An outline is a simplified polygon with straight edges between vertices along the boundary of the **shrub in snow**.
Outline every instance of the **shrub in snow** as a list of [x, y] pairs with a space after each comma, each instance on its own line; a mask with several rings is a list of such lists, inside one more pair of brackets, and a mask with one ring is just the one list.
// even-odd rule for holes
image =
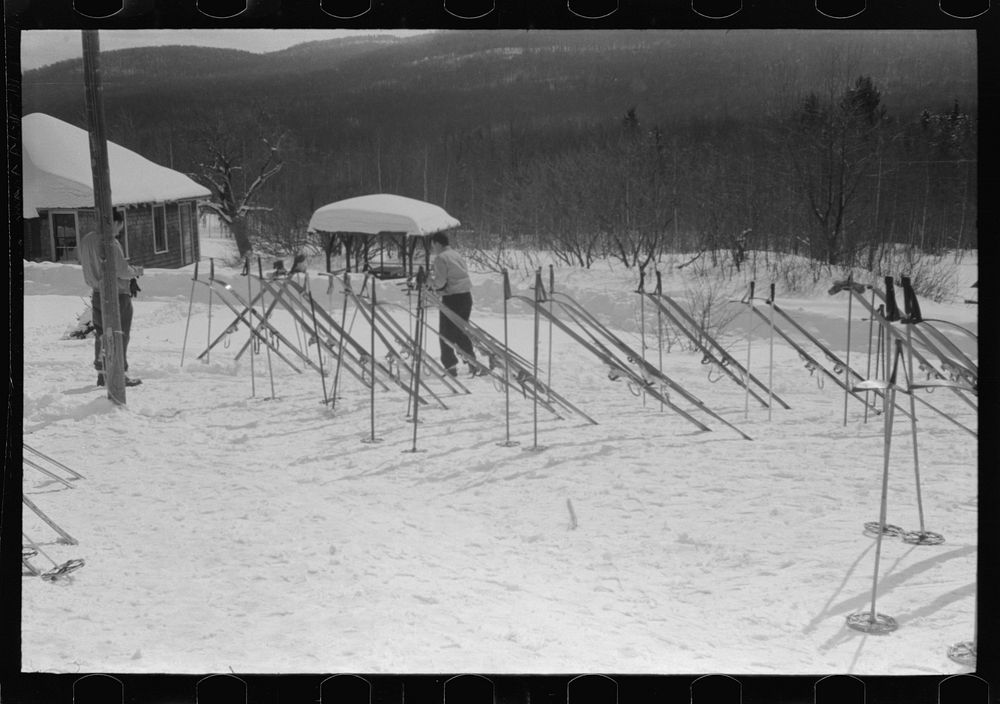
[[90, 304], [85, 304], [85, 308], [77, 317], [76, 323], [68, 327], [61, 339], [84, 339], [93, 334], [95, 330], [92, 318], [92, 310]]

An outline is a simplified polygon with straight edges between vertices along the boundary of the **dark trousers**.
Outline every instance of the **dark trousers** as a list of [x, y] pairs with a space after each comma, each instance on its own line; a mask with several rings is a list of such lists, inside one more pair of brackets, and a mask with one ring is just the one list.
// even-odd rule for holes
[[[439, 330], [441, 357], [441, 362], [446, 369], [457, 365], [458, 361], [453, 347], [457, 346], [461, 350], [470, 358], [475, 359], [475, 353], [471, 342], [468, 337], [444, 312], [439, 311]], [[459, 316], [463, 320], [468, 321], [471, 314], [473, 302], [471, 293], [462, 293], [442, 296], [442, 304]]]
[[[104, 371], [104, 366], [102, 345], [103, 335], [103, 318], [101, 308], [101, 300], [99, 291], [94, 291], [91, 298], [92, 310], [92, 321], [95, 328], [95, 352], [94, 367], [99, 371]], [[123, 346], [124, 370], [128, 372], [127, 352], [133, 315], [132, 297], [128, 294], [119, 293], [118, 298], [121, 324], [123, 333]]]

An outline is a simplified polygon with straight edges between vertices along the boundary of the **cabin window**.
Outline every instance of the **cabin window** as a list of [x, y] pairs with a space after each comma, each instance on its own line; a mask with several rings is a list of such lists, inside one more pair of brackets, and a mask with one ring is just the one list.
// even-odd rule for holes
[[181, 240], [182, 264], [186, 264], [194, 259], [194, 252], [192, 233], [192, 212], [190, 203], [180, 203], [179, 208], [180, 232]]
[[168, 241], [174, 242], [179, 245], [180, 241], [179, 209], [177, 203], [171, 203], [166, 206], [166, 220]]
[[154, 205], [153, 210], [154, 238], [154, 252], [158, 254], [168, 252], [166, 218], [166, 213], [164, 205]]
[[78, 248], [78, 234], [76, 213], [71, 211], [49, 213], [53, 241], [54, 261], [79, 261]]

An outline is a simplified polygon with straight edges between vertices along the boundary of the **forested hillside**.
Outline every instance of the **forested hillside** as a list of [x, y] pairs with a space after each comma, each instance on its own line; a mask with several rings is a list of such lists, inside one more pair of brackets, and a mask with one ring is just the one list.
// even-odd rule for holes
[[[382, 190], [442, 204], [486, 241], [559, 245], [583, 265], [596, 254], [618, 256], [635, 265], [661, 249], [763, 247], [804, 252], [827, 262], [873, 265], [886, 242], [914, 243], [925, 248], [975, 246], [976, 46], [973, 32], [911, 32], [491, 31], [434, 33], [405, 39], [382, 37], [308, 43], [271, 54], [174, 46], [117, 51], [101, 55], [106, 111], [112, 140], [202, 180], [220, 174], [220, 155], [234, 190], [248, 188], [261, 168], [281, 167], [244, 206], [248, 230], [254, 237], [287, 238], [293, 247], [314, 208], [332, 200]], [[71, 61], [24, 73], [23, 113], [41, 111], [83, 126], [82, 63]]]

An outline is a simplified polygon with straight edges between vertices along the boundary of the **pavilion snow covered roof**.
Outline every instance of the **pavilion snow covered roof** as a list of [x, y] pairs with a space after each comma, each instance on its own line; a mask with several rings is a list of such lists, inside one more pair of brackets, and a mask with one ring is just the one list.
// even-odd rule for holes
[[[87, 131], [46, 114], [32, 113], [22, 118], [23, 218], [35, 218], [40, 209], [66, 208], [70, 209], [94, 207], [89, 138]], [[210, 191], [183, 174], [155, 163], [126, 148], [109, 141], [107, 145], [110, 175], [112, 204], [116, 206], [152, 202], [163, 202], [209, 197]]]
[[439, 206], [418, 200], [391, 194], [372, 194], [339, 201], [322, 206], [312, 215], [308, 227], [309, 231], [375, 234], [388, 232], [405, 233], [409, 236], [420, 236], [458, 227], [461, 223]]

